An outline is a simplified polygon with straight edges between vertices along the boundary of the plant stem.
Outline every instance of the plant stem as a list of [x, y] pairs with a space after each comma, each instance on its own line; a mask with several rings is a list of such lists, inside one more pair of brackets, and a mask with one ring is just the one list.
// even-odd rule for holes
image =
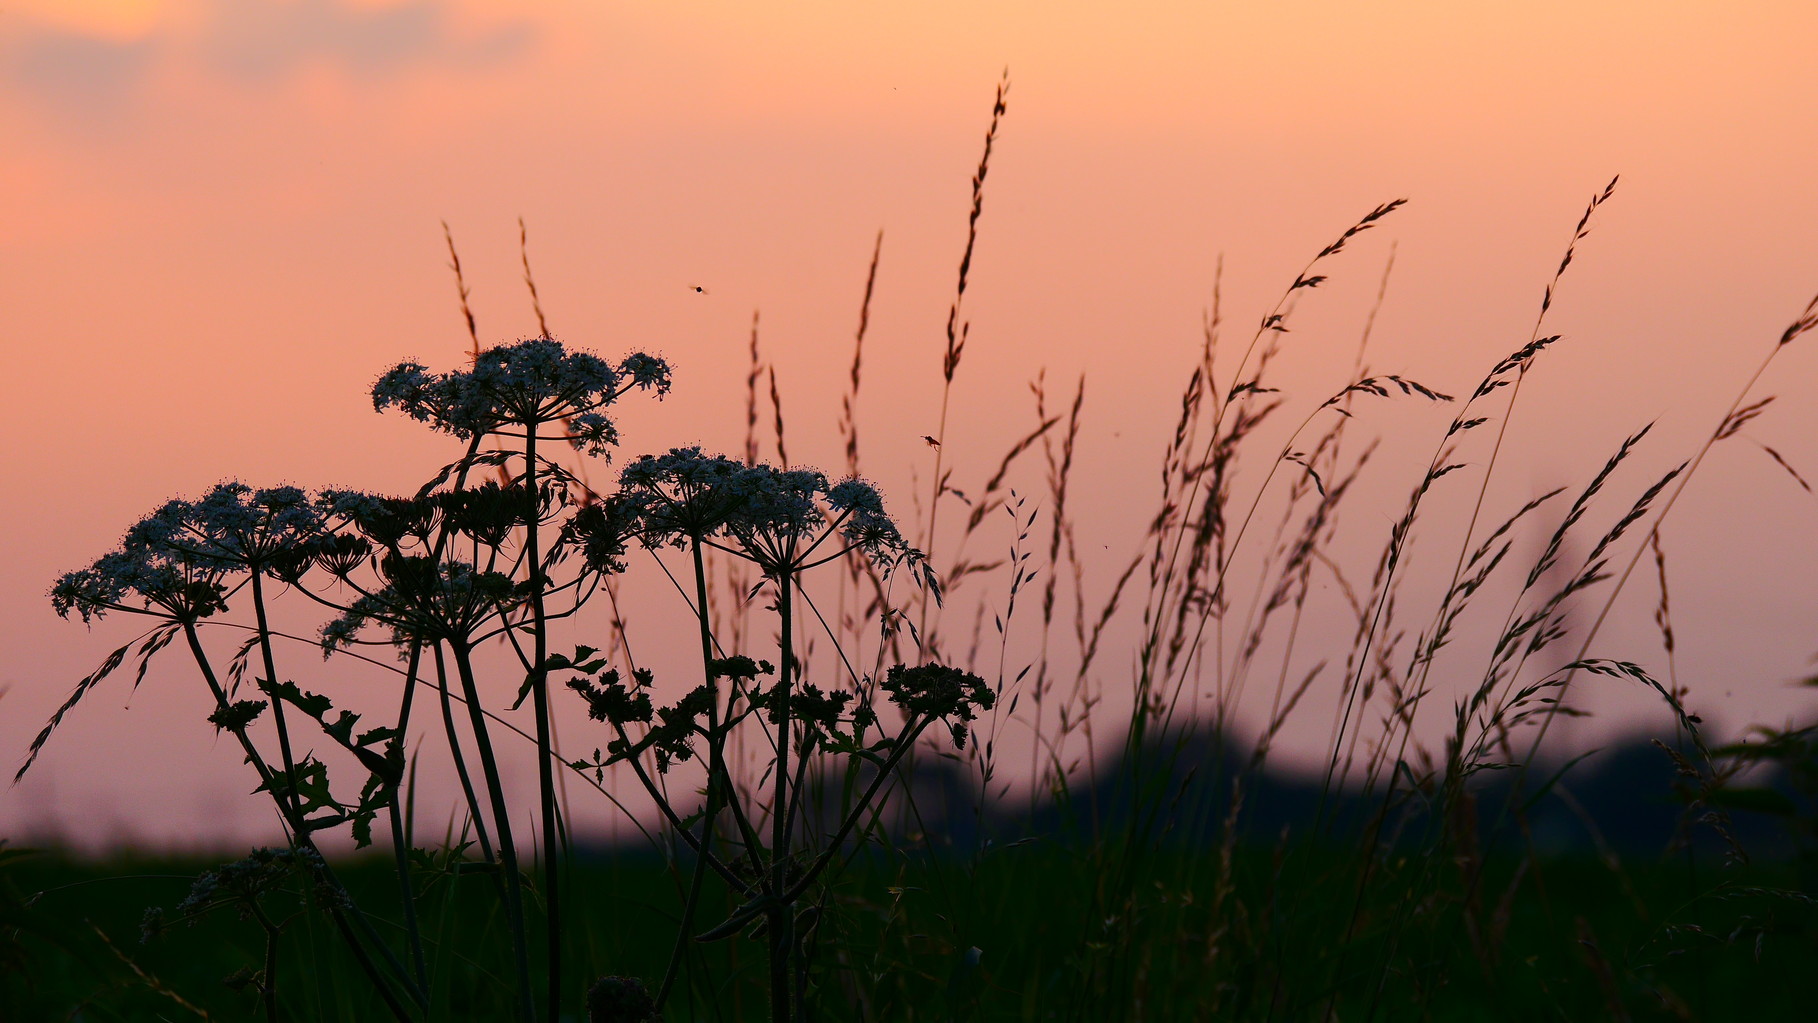
[[436, 665], [442, 717], [453, 762], [486, 864], [496, 864], [497, 860], [459, 740], [454, 720], [446, 662], [441, 645], [437, 643], [433, 649]]
[[[275, 786], [273, 773], [242, 725], [230, 728], [262, 782], [262, 786], [271, 793], [296, 846], [315, 854], [314, 867], [320, 880], [344, 896], [345, 890], [329, 869], [309, 835]], [[408, 1021], [411, 1017], [350, 925], [345, 912], [337, 901], [330, 901], [329, 908], [337, 929], [361, 968], [395, 1017], [401, 1021]], [[230, 706], [227, 694], [221, 685], [199, 640], [194, 621], [184, 621], [182, 625], [187, 643], [200, 671], [220, 710], [227, 710]], [[408, 993], [420, 1005], [424, 1004], [422, 993], [411, 988]], [[403, 969], [394, 959], [392, 964], [402, 979]], [[391, 958], [381, 942], [379, 947]]]
[[251, 908], [266, 935], [266, 945], [263, 970], [260, 987], [267, 1023], [276, 1023], [279, 1019], [277, 992], [277, 969], [279, 929], [255, 903]]
[[559, 882], [560, 835], [557, 825], [552, 756], [551, 722], [547, 685], [547, 621], [543, 597], [543, 576], [539, 553], [539, 502], [537, 490], [537, 437], [535, 421], [526, 424], [526, 457], [525, 558], [529, 575], [533, 622], [533, 660], [529, 670], [535, 718], [538, 755], [538, 780], [543, 852], [543, 881], [545, 888], [547, 959], [547, 1017], [550, 1023], [558, 1023], [561, 1012], [562, 935]]
[[257, 628], [257, 637], [266, 674], [266, 682], [278, 737], [283, 767], [285, 772], [283, 798], [289, 803], [291, 816], [297, 825], [301, 826], [302, 814], [296, 791], [297, 778], [284, 710], [284, 701], [278, 694], [279, 681], [276, 672], [262, 587], [262, 572], [256, 564], [251, 572], [251, 579]]
[[460, 642], [451, 640], [450, 645], [465, 695], [498, 836], [498, 852], [505, 877], [505, 905], [512, 938], [519, 993], [519, 1013], [524, 1023], [535, 1020], [534, 1000], [532, 994], [519, 865], [510, 826], [510, 814], [481, 706], [469, 648]]
[[[702, 854], [698, 855], [677, 934], [677, 938], [655, 999], [656, 1006], [659, 1011], [668, 997], [678, 972], [687, 944], [692, 938], [691, 927], [700, 899], [709, 860], [705, 852], [712, 849], [713, 827], [719, 808], [722, 789], [720, 777], [725, 772], [723, 756], [725, 736], [720, 733], [716, 679], [712, 669], [713, 641], [710, 624], [707, 583], [703, 548], [698, 537], [692, 546], [696, 591], [696, 616], [699, 626], [704, 684], [715, 692], [708, 706], [708, 731], [709, 761], [706, 788], [706, 800], [699, 843]], [[725, 781], [725, 791], [730, 791], [730, 778]]]
[[[788, 885], [787, 873], [789, 864], [787, 820], [789, 801], [788, 755], [791, 736], [789, 706], [793, 669], [792, 574], [786, 566], [776, 576], [781, 637], [779, 676], [771, 703], [776, 720], [776, 751], [772, 824], [771, 878], [768, 886], [771, 896], [779, 899]], [[769, 974], [772, 1023], [786, 1023], [791, 1018], [789, 961], [793, 944], [790, 936], [792, 917], [788, 903], [773, 906], [769, 914], [769, 936], [770, 953]]]
[[889, 782], [898, 763], [910, 750], [932, 719], [912, 720], [905, 727], [890, 755], [879, 769], [868, 788], [848, 814], [822, 854], [784, 894], [785, 899], [791, 901], [801, 896], [838, 853], [838, 851], [885, 784]]
[[[420, 924], [416, 910], [414, 889], [410, 877], [409, 848], [407, 832], [399, 801], [401, 785], [393, 781], [387, 807], [404, 921], [416, 983], [419, 988], [428, 991], [427, 971]], [[401, 766], [403, 745], [413, 704], [417, 675], [421, 662], [422, 640], [412, 640], [405, 682], [405, 693], [400, 710], [396, 741]]]

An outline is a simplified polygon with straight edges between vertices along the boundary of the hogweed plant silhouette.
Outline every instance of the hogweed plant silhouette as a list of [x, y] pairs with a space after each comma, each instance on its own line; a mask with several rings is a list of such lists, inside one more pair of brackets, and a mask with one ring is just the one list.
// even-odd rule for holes
[[[517, 1019], [558, 1019], [564, 1003], [563, 822], [553, 775], [560, 768], [601, 781], [608, 767], [627, 765], [696, 861], [671, 960], [653, 998], [659, 1009], [672, 990], [688, 941], [731, 938], [759, 922], [768, 948], [773, 1019], [799, 1014], [809, 949], [798, 938], [796, 908], [864, 827], [892, 773], [928, 727], [945, 723], [955, 746], [964, 746], [968, 722], [995, 697], [981, 678], [938, 664], [878, 666], [832, 691], [801, 681], [797, 637], [803, 573], [858, 557], [883, 580], [906, 568], [920, 586], [934, 578], [920, 553], [907, 545], [873, 485], [855, 477], [833, 482], [818, 471], [747, 464], [684, 447], [629, 463], [615, 492], [599, 496], [538, 448], [562, 440], [599, 455], [617, 441], [607, 408], [633, 389], [663, 395], [671, 381], [663, 360], [637, 353], [615, 365], [542, 336], [482, 351], [471, 369], [437, 374], [414, 362], [393, 367], [372, 388], [375, 409], [395, 409], [466, 442], [466, 452], [409, 496], [223, 483], [195, 502], [171, 501], [131, 528], [116, 551], [61, 579], [51, 593], [56, 611], [88, 620], [117, 611], [159, 620], [139, 649], [141, 678], [150, 656], [181, 636], [214, 700], [213, 724], [235, 735], [292, 842], [281, 863], [308, 874], [353, 956], [398, 1019], [425, 1017], [430, 952], [413, 907], [421, 893], [412, 871], [427, 855], [407, 847], [401, 802], [415, 697], [420, 687], [435, 694], [480, 857], [474, 866], [491, 876], [506, 917]], [[552, 653], [552, 628], [576, 615], [619, 572], [632, 546], [681, 549], [692, 559], [702, 681], [670, 706], [654, 705], [650, 670], [634, 669], [629, 681], [590, 645]], [[332, 612], [317, 641], [326, 657], [374, 644], [392, 647], [402, 667], [397, 715], [377, 728], [280, 674], [269, 610], [275, 587], [301, 594]], [[523, 675], [513, 712], [529, 699], [536, 753], [540, 870], [526, 871], [495, 740], [503, 719], [483, 701], [477, 647], [503, 640]], [[713, 550], [751, 562], [760, 574], [782, 637], [775, 662], [723, 650], [715, 634], [705, 555]], [[316, 836], [345, 827], [358, 847], [371, 844], [379, 815], [389, 824], [405, 937], [402, 949], [380, 936], [319, 852]], [[872, 775], [823, 844], [803, 845], [803, 794], [831, 757]], [[552, 740], [551, 686], [575, 692], [612, 734], [592, 759], [562, 761]], [[762, 731], [769, 746], [768, 799], [744, 803], [728, 762], [727, 745], [742, 730]], [[206, 650], [200, 631], [249, 603], [250, 636], [224, 672]], [[679, 807], [658, 779], [679, 762], [706, 762], [705, 807]], [[355, 795], [306, 744], [296, 732], [305, 723], [333, 742], [363, 773]], [[727, 919], [697, 935], [692, 930], [710, 873], [743, 902]], [[259, 983], [269, 1017], [277, 1018], [277, 927], [264, 919], [271, 950]], [[33, 755], [80, 696], [127, 659], [124, 647], [83, 683], [33, 746]], [[253, 651], [256, 698], [236, 699]], [[544, 941], [532, 941], [532, 891], [543, 911]], [[503, 481], [472, 482], [479, 467], [503, 469]], [[276, 743], [253, 730], [268, 711]], [[463, 751], [464, 739], [479, 760], [477, 781]], [[466, 707], [464, 737], [452, 708]]]
[[[411, 493], [222, 484], [194, 501], [170, 501], [129, 529], [116, 550], [56, 582], [50, 601], [62, 616], [145, 615], [153, 626], [80, 681], [32, 744], [21, 776], [74, 707], [108, 676], [181, 643], [289, 841], [204, 875], [174, 915], [189, 922], [229, 907], [260, 927], [262, 958], [237, 981], [257, 993], [268, 1021], [289, 1014], [294, 941], [284, 891], [324, 915], [387, 1014], [405, 1021], [471, 1012], [521, 1020], [651, 1021], [696, 995], [738, 1001], [753, 946], [771, 1020], [804, 1019], [824, 998], [849, 996], [864, 1019], [963, 1017], [981, 996], [1028, 1018], [1047, 1005], [1086, 1018], [1309, 1018], [1439, 1011], [1433, 953], [1510, 998], [1532, 981], [1502, 949], [1526, 886], [1542, 887], [1529, 816], [1564, 774], [1529, 778], [1550, 724], [1582, 713], [1573, 680], [1614, 679], [1661, 697], [1683, 742], [1669, 751], [1693, 814], [1722, 833], [1748, 763], [1810, 761], [1809, 729], [1767, 732], [1763, 748], [1707, 744], [1685, 688], [1634, 661], [1592, 656], [1592, 643], [1645, 549], [1654, 551], [1662, 590], [1656, 618], [1672, 654], [1660, 525], [1715, 444], [1741, 434], [1773, 401], [1752, 396], [1770, 360], [1818, 327], [1818, 298], [1785, 330], [1693, 456], [1637, 483], [1629, 480], [1652, 426], [1632, 431], [1572, 497], [1561, 487], [1498, 514], [1487, 497], [1525, 377], [1564, 339], [1543, 332], [1568, 268], [1617, 182], [1593, 194], [1522, 338], [1461, 398], [1366, 364], [1374, 306], [1345, 382], [1288, 423], [1279, 363], [1297, 310], [1403, 202], [1378, 204], [1313, 256], [1227, 358], [1219, 281], [1160, 462], [1158, 502], [1093, 601], [1074, 523], [1086, 381], [1057, 406], [1038, 375], [1034, 422], [975, 487], [946, 424], [970, 331], [963, 310], [1008, 83], [999, 85], [979, 165], [940, 365], [923, 504], [905, 527], [861, 474], [856, 410], [882, 234], [872, 252], [841, 415], [845, 478], [788, 463], [776, 370], [763, 364], [753, 318], [742, 459], [687, 446], [633, 458], [599, 491], [571, 460], [613, 452], [615, 402], [669, 391], [668, 363], [640, 352], [613, 363], [553, 339], [524, 260], [540, 335], [482, 350], [450, 239], [473, 361], [448, 373], [407, 361], [378, 377], [372, 402], [451, 436], [465, 448]], [[590, 788], [642, 830], [659, 832], [680, 906], [650, 947], [661, 970], [574, 958], [620, 922], [590, 919], [571, 883], [577, 823], [562, 783]], [[984, 973], [971, 934], [1002, 924], [990, 874], [1031, 837], [1005, 843], [999, 737], [1016, 727], [1029, 733], [1028, 823], [1084, 840], [1025, 882], [1071, 943], [1024, 977]], [[1336, 542], [1339, 516], [1379, 448], [1350, 434], [1361, 408], [1379, 398], [1453, 407], [1361, 576]], [[1286, 728], [1325, 705], [1331, 735], [1298, 822], [1258, 867], [1239, 843], [1270, 791], [1266, 760]], [[618, 589], [635, 570], [676, 591], [687, 680], [678, 684], [633, 659]], [[460, 796], [461, 830], [427, 851], [412, 841], [413, 793], [426, 716]], [[383, 714], [302, 688], [278, 654], [301, 639], [310, 659], [395, 677]], [[918, 924], [900, 874], [880, 902], [831, 890], [839, 871], [874, 842], [901, 873], [927, 868], [942, 910]], [[972, 838], [931, 836], [918, 803], [918, 750], [953, 763], [952, 801], [970, 800]], [[1409, 580], [1421, 525], [1450, 499], [1464, 527], [1424, 598]], [[318, 843], [388, 844], [389, 891], [355, 897]], [[476, 875], [493, 921], [465, 945], [446, 940], [455, 885]], [[1666, 984], [1599, 957], [1596, 1000], [1618, 1017], [1616, 978], [1668, 1005]], [[1273, 685], [1249, 749], [1227, 749], [1249, 687]], [[557, 701], [590, 719], [589, 757], [557, 748]], [[509, 786], [507, 742], [535, 750], [534, 806]], [[1531, 567], [1516, 566], [1517, 533], [1565, 503]], [[759, 461], [760, 387], [768, 380], [779, 465]], [[280, 597], [321, 616], [313, 638], [273, 624]], [[1045, 501], [1021, 487], [1016, 462], [1039, 450], [1047, 470]], [[951, 976], [944, 988], [909, 945], [927, 939]], [[608, 778], [634, 784], [649, 813], [620, 804]], [[1008, 517], [1008, 553], [975, 553]], [[1508, 778], [1488, 816], [1477, 807], [1491, 777]], [[1485, 867], [1519, 833], [1512, 872]], [[1568, 948], [1599, 954], [1582, 917]], [[947, 598], [966, 587], [971, 637]], [[1572, 610], [1598, 598], [1589, 628], [1574, 629]], [[232, 655], [212, 653], [207, 635], [235, 635]], [[1133, 640], [1123, 665], [1106, 652], [1120, 634]], [[1631, 495], [1595, 529], [1603, 505], [1626, 487]], [[483, 958], [458, 994], [446, 978]], [[1447, 660], [1483, 640], [1474, 667]], [[1121, 733], [1094, 735], [1125, 704]], [[1008, 576], [1007, 592], [979, 593], [982, 580]], [[725, 941], [719, 976], [702, 948]], [[1173, 856], [1183, 834], [1212, 844]], [[863, 956], [838, 942], [864, 934]]]

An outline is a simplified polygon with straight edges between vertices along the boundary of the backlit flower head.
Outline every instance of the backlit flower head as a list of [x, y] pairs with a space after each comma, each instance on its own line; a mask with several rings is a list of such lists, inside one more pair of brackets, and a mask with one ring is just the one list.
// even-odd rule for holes
[[172, 500], [128, 529], [119, 548], [86, 568], [63, 576], [51, 591], [53, 608], [63, 617], [76, 610], [86, 622], [112, 609], [166, 615], [182, 620], [203, 618], [221, 609], [225, 575], [254, 570], [269, 571], [289, 581], [304, 572], [326, 532], [317, 504], [298, 488], [286, 486], [256, 490], [236, 481], [218, 485], [197, 501]]
[[438, 563], [427, 557], [394, 554], [378, 559], [379, 570], [387, 585], [358, 599], [344, 613], [321, 628], [319, 639], [325, 655], [352, 643], [365, 624], [378, 624], [392, 628], [394, 641], [403, 644], [415, 639], [466, 641], [484, 624], [524, 604], [527, 592], [504, 573], [482, 570], [462, 561], [443, 561]]
[[744, 464], [719, 455], [708, 456], [698, 447], [678, 447], [663, 455], [644, 455], [621, 471], [621, 492], [636, 500], [645, 513], [646, 542], [654, 546], [666, 542], [679, 544], [689, 538], [697, 539], [718, 533], [740, 505], [740, 489], [734, 484], [747, 469]]
[[323, 535], [324, 521], [316, 504], [300, 488], [285, 486], [255, 490], [238, 481], [221, 483], [194, 503], [173, 502], [134, 529], [144, 532], [149, 543], [160, 543], [238, 568], [264, 567], [275, 558], [305, 550]]
[[828, 506], [838, 515], [845, 517], [840, 529], [847, 542], [879, 564], [892, 564], [905, 558], [919, 558], [920, 554], [908, 546], [895, 523], [884, 511], [881, 495], [871, 483], [853, 476], [836, 484], [828, 493]]
[[[747, 556], [769, 571], [807, 567], [843, 553], [861, 553], [885, 569], [920, 556], [904, 542], [897, 528], [883, 510], [881, 497], [872, 485], [854, 478], [832, 485], [821, 472], [805, 469], [783, 470], [761, 465], [745, 469], [732, 484], [740, 500], [727, 522], [727, 532], [734, 537]], [[829, 551], [827, 542], [836, 532], [843, 544]]]
[[996, 695], [985, 679], [964, 670], [936, 663], [930, 663], [912, 668], [901, 664], [891, 666], [881, 684], [889, 699], [909, 715], [947, 721], [956, 747], [963, 747], [967, 736], [967, 723], [974, 719], [978, 710], [989, 710], [995, 703]]
[[556, 503], [552, 491], [541, 486], [535, 501], [521, 482], [507, 486], [488, 480], [476, 487], [439, 493], [434, 498], [443, 511], [444, 521], [451, 527], [489, 547], [501, 547], [515, 528], [529, 517], [541, 522]]
[[366, 538], [385, 548], [396, 548], [411, 539], [428, 544], [439, 519], [442, 505], [432, 497], [395, 497], [343, 490], [328, 490], [321, 493], [317, 503], [325, 515], [339, 518], [358, 529]]
[[166, 617], [181, 621], [193, 621], [211, 615], [223, 606], [222, 566], [143, 547], [109, 553], [86, 568], [63, 575], [49, 592], [54, 611], [66, 619], [72, 610], [78, 612], [85, 623], [115, 610]]
[[731, 484], [738, 498], [730, 524], [734, 532], [744, 537], [766, 537], [793, 541], [813, 534], [826, 526], [826, 519], [819, 509], [817, 499], [824, 499], [829, 489], [825, 474], [813, 469], [780, 469], [764, 464], [744, 469]]
[[381, 376], [372, 389], [375, 411], [395, 406], [414, 419], [465, 439], [513, 426], [529, 428], [564, 420], [572, 421], [576, 441], [592, 453], [601, 454], [618, 439], [615, 428], [600, 411], [632, 387], [666, 393], [670, 385], [669, 367], [662, 359], [642, 353], [631, 355], [616, 367], [589, 353], [567, 351], [562, 343], [544, 336], [487, 349], [478, 355], [472, 368], [436, 374], [417, 362], [403, 362]]
[[643, 502], [638, 495], [621, 491], [579, 509], [564, 523], [560, 541], [562, 545], [580, 550], [589, 568], [604, 574], [615, 574], [624, 571], [627, 567], [623, 559], [630, 543], [644, 536], [646, 528]]
[[[642, 509], [646, 545], [705, 542], [750, 559], [771, 573], [792, 572], [855, 550], [888, 567], [914, 555], [884, 510], [881, 497], [872, 485], [855, 477], [832, 485], [823, 473], [809, 468], [781, 469], [767, 465], [748, 465], [720, 455], [707, 455], [700, 447], [680, 447], [661, 455], [648, 455], [635, 460], [620, 474], [621, 494]], [[843, 542], [828, 544], [836, 536]]]

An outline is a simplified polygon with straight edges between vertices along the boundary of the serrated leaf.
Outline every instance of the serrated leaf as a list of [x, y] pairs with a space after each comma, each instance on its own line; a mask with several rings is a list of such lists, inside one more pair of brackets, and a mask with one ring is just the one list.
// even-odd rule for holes
[[366, 747], [390, 739], [398, 734], [397, 728], [388, 726], [382, 726], [362, 733], [353, 741], [356, 747]]

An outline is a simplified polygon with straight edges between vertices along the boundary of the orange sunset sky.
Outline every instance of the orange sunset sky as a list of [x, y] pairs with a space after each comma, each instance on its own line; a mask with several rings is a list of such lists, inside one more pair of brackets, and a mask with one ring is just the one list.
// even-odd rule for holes
[[[990, 100], [1005, 66], [1013, 85], [991, 167], [967, 307], [972, 329], [949, 432], [962, 486], [975, 485], [1035, 416], [1026, 385], [1043, 367], [1055, 392], [1087, 377], [1077, 516], [1095, 595], [1136, 547], [1221, 256], [1226, 321], [1252, 325], [1315, 252], [1378, 202], [1411, 201], [1331, 263], [1328, 284], [1304, 299], [1280, 371], [1310, 407], [1345, 382], [1392, 244], [1396, 258], [1368, 363], [1456, 394], [1529, 339], [1542, 292], [1591, 194], [1622, 174], [1561, 285], [1544, 331], [1566, 336], [1531, 373], [1489, 501], [1499, 509], [1588, 476], [1625, 434], [1658, 419], [1632, 483], [1687, 458], [1818, 286], [1818, 4], [1787, 2], [1123, 2], [614, 2], [603, 0], [9, 0], [0, 10], [0, 336], [6, 355], [0, 395], [16, 429], [3, 449], [0, 752], [8, 777], [67, 690], [140, 623], [58, 621], [44, 595], [54, 578], [99, 556], [145, 511], [224, 479], [405, 490], [455, 455], [446, 438], [372, 410], [366, 387], [405, 357], [451, 368], [468, 348], [439, 222], [448, 221], [467, 267], [481, 339], [500, 342], [536, 332], [519, 265], [519, 216], [553, 333], [609, 357], [643, 347], [675, 364], [675, 394], [624, 411], [627, 455], [684, 443], [742, 446], [746, 339], [754, 309], [783, 394], [792, 459], [839, 464], [839, 402], [873, 238], [885, 231], [859, 417], [869, 473], [903, 502], [929, 473], [944, 327]], [[1818, 480], [1818, 336], [1777, 357], [1758, 390], [1782, 398], [1702, 467], [1666, 527], [1681, 680], [1720, 731], [1809, 712], [1812, 692], [1792, 687], [1818, 651], [1818, 506], [1758, 446]], [[0, 834], [201, 846], [276, 833], [226, 744], [216, 742], [201, 688], [173, 657], [138, 689], [116, 677], [70, 715], [27, 781], [0, 792]], [[1386, 438], [1377, 489], [1350, 510], [1364, 573], [1451, 412], [1383, 404], [1359, 417]], [[1651, 576], [1640, 577], [1597, 653], [1657, 663]], [[1632, 691], [1599, 695], [1578, 740], [1662, 724], [1658, 703]], [[1438, 513], [1421, 528], [1456, 546]]]

